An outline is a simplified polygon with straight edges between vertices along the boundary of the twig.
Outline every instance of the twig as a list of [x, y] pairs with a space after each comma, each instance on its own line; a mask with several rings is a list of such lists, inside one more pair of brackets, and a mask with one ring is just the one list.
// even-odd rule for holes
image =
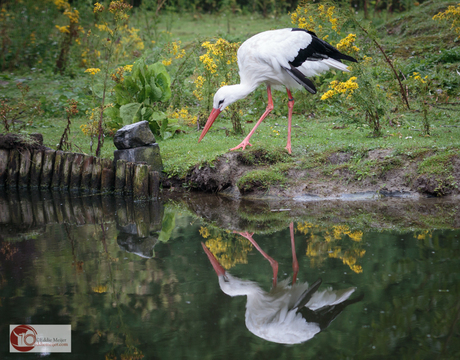
[[392, 70], [399, 84], [401, 94], [406, 104], [408, 110], [410, 107], [408, 99], [406, 95], [404, 87], [398, 74], [391, 61], [387, 55], [384, 50], [374, 37], [372, 37], [366, 29], [353, 17], [354, 21], [357, 25], [374, 43], [384, 56], [386, 62], [388, 63]]

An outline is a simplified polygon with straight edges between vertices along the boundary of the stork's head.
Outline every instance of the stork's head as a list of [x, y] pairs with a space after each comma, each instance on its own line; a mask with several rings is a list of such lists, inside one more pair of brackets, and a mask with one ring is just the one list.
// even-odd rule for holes
[[214, 96], [213, 105], [213, 109], [209, 117], [201, 134], [198, 142], [200, 142], [206, 134], [220, 113], [228, 106], [234, 102], [240, 99], [245, 96], [240, 96], [238, 89], [239, 85], [230, 85], [228, 86], [224, 86], [219, 89]]
[[206, 246], [202, 243], [203, 248], [207, 255], [219, 279], [219, 284], [223, 292], [228, 295], [231, 296], [249, 295], [252, 293], [261, 291], [257, 284], [251, 281], [246, 280], [242, 280], [228, 273], [222, 266], [215, 257]]

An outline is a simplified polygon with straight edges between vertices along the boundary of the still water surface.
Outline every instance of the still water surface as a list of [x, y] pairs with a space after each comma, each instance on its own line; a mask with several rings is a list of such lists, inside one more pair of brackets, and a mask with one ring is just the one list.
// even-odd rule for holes
[[[426, 201], [422, 204], [406, 204], [405, 210], [371, 202], [348, 205], [305, 205], [305, 211], [254, 203], [240, 203], [202, 198], [200, 202], [176, 201], [134, 203], [125, 199], [106, 197], [68, 197], [57, 194], [3, 194], [0, 199], [0, 358], [15, 359], [37, 357], [33, 354], [9, 354], [9, 324], [72, 324], [72, 354], [48, 354], [51, 358], [74, 359], [440, 359], [460, 359], [460, 237], [458, 207], [455, 202]], [[318, 287], [305, 295], [308, 308], [288, 314], [282, 309], [293, 308], [292, 299], [311, 286]], [[273, 281], [273, 263], [278, 263], [277, 282]], [[219, 265], [228, 271], [218, 279]]]

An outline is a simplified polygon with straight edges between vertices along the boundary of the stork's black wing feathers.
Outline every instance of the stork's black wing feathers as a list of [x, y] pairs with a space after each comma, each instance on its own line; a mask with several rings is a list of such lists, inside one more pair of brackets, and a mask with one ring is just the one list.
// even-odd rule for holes
[[290, 68], [285, 68], [285, 69], [293, 79], [297, 81], [300, 84], [308, 91], [313, 94], [316, 94], [316, 88], [314, 85], [312, 81], [305, 77], [305, 76], [302, 72], [297, 69], [290, 63]]
[[304, 29], [294, 28], [293, 27], [292, 31], [302, 31], [306, 32], [312, 36], [312, 40], [310, 44], [305, 48], [300, 49], [297, 55], [294, 60], [289, 63], [293, 66], [297, 67], [301, 66], [305, 61], [317, 61], [325, 59], [331, 58], [338, 61], [345, 60], [356, 62], [358, 61], [350, 56], [342, 53], [334, 47], [325, 41], [317, 37], [315, 33]]
[[306, 305], [311, 298], [318, 289], [322, 282], [322, 278], [320, 278], [314, 283], [302, 294], [294, 305], [293, 308], [301, 309], [302, 308]]

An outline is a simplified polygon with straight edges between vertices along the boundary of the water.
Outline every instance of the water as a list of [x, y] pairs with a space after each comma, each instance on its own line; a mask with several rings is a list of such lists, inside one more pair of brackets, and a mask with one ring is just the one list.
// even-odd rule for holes
[[[236, 202], [212, 196], [144, 203], [108, 197], [71, 197], [50, 193], [35, 194], [3, 194], [0, 198], [0, 320], [0, 359], [31, 358], [32, 354], [9, 354], [9, 324], [72, 324], [72, 354], [50, 354], [45, 357], [69, 359], [347, 359], [460, 359], [460, 230], [460, 219], [457, 202], [429, 199], [421, 201], [389, 200], [358, 202], [263, 203], [253, 202]], [[228, 296], [222, 291], [215, 271], [201, 244], [205, 244], [236, 279], [253, 281], [249, 285], [264, 292], [266, 301], [273, 283], [273, 270], [263, 253], [278, 261], [278, 287], [293, 276], [292, 239], [299, 266], [296, 285], [322, 280], [318, 293], [330, 288], [335, 292], [353, 289], [342, 304], [305, 314], [315, 329], [307, 342], [292, 345], [278, 344], [291, 329], [284, 328], [267, 341], [245, 321], [247, 296]], [[253, 239], [262, 252], [258, 251], [247, 238]], [[259, 307], [268, 308], [270, 304], [261, 300]], [[259, 311], [253, 304], [248, 311]]]

